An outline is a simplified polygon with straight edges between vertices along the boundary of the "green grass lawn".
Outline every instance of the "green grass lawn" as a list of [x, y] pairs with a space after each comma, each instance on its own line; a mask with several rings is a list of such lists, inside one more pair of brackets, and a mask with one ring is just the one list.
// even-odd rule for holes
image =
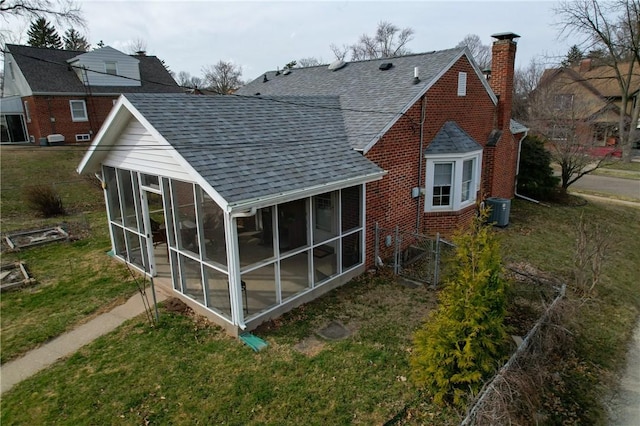
[[[105, 256], [110, 246], [102, 193], [95, 184], [77, 175], [74, 171], [82, 156], [80, 148], [3, 147], [0, 152], [2, 183], [0, 205], [2, 214], [1, 227], [2, 233], [58, 225], [67, 229], [76, 241], [55, 243], [2, 254], [2, 263], [23, 261], [37, 282], [35, 286], [19, 291], [2, 294], [0, 301], [0, 340], [1, 344], [0, 361], [4, 363], [80, 324], [100, 312], [122, 302], [136, 291], [135, 284], [124, 266]], [[39, 181], [55, 183], [69, 215], [47, 219], [39, 218], [26, 206], [22, 197], [24, 188]]]
[[615, 177], [627, 179], [640, 180], [640, 162], [632, 162], [626, 163], [619, 160], [615, 160], [592, 172], [597, 175]]
[[[411, 334], [434, 304], [434, 292], [423, 288], [407, 288], [394, 283], [387, 277], [364, 277], [288, 314], [256, 332], [269, 343], [268, 347], [257, 353], [203, 320], [161, 312], [161, 324], [153, 329], [141, 318], [130, 321], [113, 333], [96, 341], [68, 359], [18, 385], [3, 397], [2, 424], [90, 423], [95, 424], [296, 424], [382, 424], [415, 401], [417, 391], [408, 377], [408, 359], [411, 348]], [[332, 320], [338, 320], [354, 333], [346, 339], [330, 342], [318, 338], [312, 331]], [[460, 419], [455, 413], [430, 406], [432, 420], [439, 424], [454, 424]], [[305, 351], [296, 349], [302, 341]]]

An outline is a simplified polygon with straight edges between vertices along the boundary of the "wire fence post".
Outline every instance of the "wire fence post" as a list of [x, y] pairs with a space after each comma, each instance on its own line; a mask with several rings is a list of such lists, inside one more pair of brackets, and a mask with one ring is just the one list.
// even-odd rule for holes
[[374, 259], [374, 265], [379, 266], [379, 237], [379, 226], [378, 222], [375, 222], [375, 226], [374, 230], [375, 234], [375, 240]]
[[436, 288], [437, 287], [439, 283], [439, 277], [440, 255], [440, 235], [438, 232], [436, 235], [435, 247], [434, 260], [434, 265], [433, 272], [434, 270], [433, 280], [433, 284]]
[[396, 225], [395, 230], [394, 252], [394, 274], [397, 275], [399, 274], [399, 227], [400, 226]]

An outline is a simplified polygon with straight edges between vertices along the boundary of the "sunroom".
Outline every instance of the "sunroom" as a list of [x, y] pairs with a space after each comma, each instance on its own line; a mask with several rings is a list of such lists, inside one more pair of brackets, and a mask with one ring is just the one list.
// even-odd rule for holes
[[[334, 99], [305, 99], [304, 106], [267, 101], [263, 98], [192, 97], [177, 95], [127, 95], [120, 99], [78, 168], [79, 173], [95, 173], [101, 179], [105, 194], [110, 232], [115, 256], [134, 267], [234, 334], [257, 325], [346, 282], [363, 271], [365, 259], [365, 184], [382, 177], [384, 172], [347, 146], [339, 111], [326, 108], [327, 102], [335, 106]], [[293, 126], [297, 134], [293, 137], [282, 130]]]

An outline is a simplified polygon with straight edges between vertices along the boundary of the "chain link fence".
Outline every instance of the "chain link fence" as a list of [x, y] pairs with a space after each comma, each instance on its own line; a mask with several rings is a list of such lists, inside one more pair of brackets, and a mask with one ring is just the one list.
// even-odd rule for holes
[[439, 234], [433, 237], [413, 232], [401, 231], [397, 225], [394, 229], [382, 228], [376, 223], [374, 228], [375, 232], [375, 257], [377, 266], [391, 269], [395, 275], [401, 276], [409, 280], [433, 286], [437, 286], [440, 282], [444, 267], [443, 259], [447, 257], [454, 248], [453, 244], [441, 238]]

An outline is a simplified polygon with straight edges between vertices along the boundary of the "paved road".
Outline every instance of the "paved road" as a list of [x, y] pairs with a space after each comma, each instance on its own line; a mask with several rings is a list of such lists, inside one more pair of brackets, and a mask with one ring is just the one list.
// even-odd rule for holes
[[640, 180], [626, 179], [606, 176], [592, 175], [586, 175], [569, 187], [569, 190], [574, 190], [578, 191], [582, 190], [617, 196], [621, 196], [627, 198], [631, 198], [640, 200]]

